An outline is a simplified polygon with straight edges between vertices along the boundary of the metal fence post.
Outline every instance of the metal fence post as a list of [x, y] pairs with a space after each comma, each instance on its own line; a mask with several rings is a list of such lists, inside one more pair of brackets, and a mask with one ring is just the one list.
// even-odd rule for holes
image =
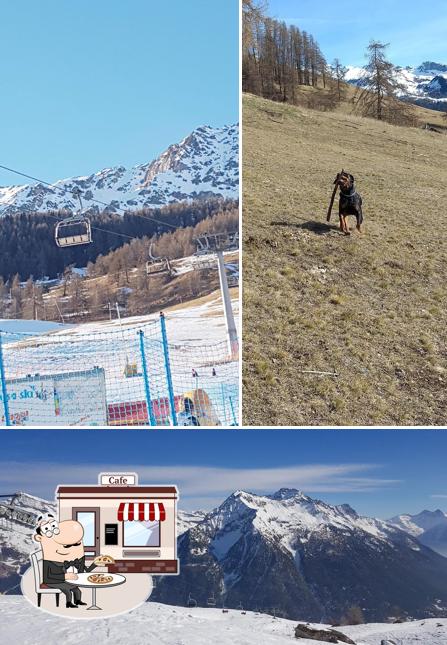
[[169, 396], [170, 408], [172, 421], [174, 426], [178, 426], [177, 414], [175, 408], [175, 401], [169, 355], [169, 349], [167, 337], [165, 317], [163, 312], [160, 312], [160, 318], [162, 337], [164, 355], [165, 363], [165, 369], [166, 373]]
[[146, 402], [150, 424], [152, 427], [157, 425], [155, 417], [152, 406], [152, 402], [151, 398], [149, 381], [146, 358], [144, 344], [144, 332], [141, 330], [138, 332], [140, 341], [140, 350], [141, 356], [144, 381]]
[[7, 394], [6, 379], [5, 369], [4, 364], [3, 358], [2, 339], [2, 335], [0, 331], [0, 375], [2, 394], [4, 412], [5, 422], [5, 426], [11, 426], [10, 416], [9, 411], [9, 406]]
[[232, 414], [233, 418], [233, 425], [236, 426], [238, 425], [235, 412], [234, 407], [233, 401], [231, 396], [229, 396], [229, 401]]
[[223, 410], [223, 415], [225, 424], [226, 426], [227, 421], [227, 417], [225, 399], [225, 390], [223, 382], [221, 385], [222, 400]]

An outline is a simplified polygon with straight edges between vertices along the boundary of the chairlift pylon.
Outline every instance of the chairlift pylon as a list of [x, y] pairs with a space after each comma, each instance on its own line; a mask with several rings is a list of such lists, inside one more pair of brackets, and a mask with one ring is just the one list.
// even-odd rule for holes
[[79, 210], [70, 216], [58, 222], [55, 227], [54, 234], [56, 245], [61, 248], [87, 244], [92, 243], [91, 224], [89, 219], [82, 215], [83, 208], [80, 188], [73, 189], [73, 196], [79, 199], [80, 206]]

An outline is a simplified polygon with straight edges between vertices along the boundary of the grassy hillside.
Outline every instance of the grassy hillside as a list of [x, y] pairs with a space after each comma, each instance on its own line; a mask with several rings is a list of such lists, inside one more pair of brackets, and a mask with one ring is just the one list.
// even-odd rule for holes
[[[244, 296], [244, 421], [248, 424], [287, 425], [432, 425], [447, 424], [447, 246], [445, 228], [447, 217], [447, 136], [414, 128], [403, 128], [350, 115], [347, 111], [321, 112], [275, 103], [247, 94], [243, 106]], [[351, 236], [343, 236], [338, 229], [338, 197], [329, 226], [325, 221], [334, 175], [343, 167], [354, 175], [364, 202], [365, 227], [363, 235], [353, 230]], [[306, 370], [332, 372], [336, 375], [307, 374]]]

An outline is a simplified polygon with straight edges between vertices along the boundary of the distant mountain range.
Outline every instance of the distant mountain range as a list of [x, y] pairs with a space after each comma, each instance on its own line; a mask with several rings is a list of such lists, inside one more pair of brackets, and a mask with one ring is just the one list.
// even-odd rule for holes
[[[0, 215], [22, 212], [51, 211], [63, 209], [73, 210], [79, 208], [79, 203], [72, 195], [73, 189], [78, 188], [82, 191], [83, 207], [95, 213], [103, 210], [119, 213], [122, 209], [131, 211], [143, 208], [155, 208], [165, 205], [188, 200], [220, 196], [224, 198], [237, 198], [239, 182], [238, 171], [238, 125], [219, 128], [206, 126], [200, 127], [179, 143], [172, 145], [154, 161], [127, 169], [122, 166], [105, 169], [91, 175], [59, 180], [50, 186], [41, 183], [0, 187]], [[107, 207], [92, 201], [93, 199], [104, 202]]]
[[[420, 106], [442, 111], [447, 110], [447, 64], [442, 64], [431, 61], [427, 61], [416, 67], [397, 67], [397, 80], [403, 85], [405, 89], [401, 96], [407, 100]], [[362, 86], [363, 82], [364, 71], [362, 67], [348, 66], [348, 71], [344, 80], [355, 85]]]
[[393, 518], [388, 522], [399, 528], [416, 537], [418, 541], [444, 556], [447, 557], [447, 514], [438, 509], [434, 511], [429, 511], [425, 510], [416, 515], [401, 515]]
[[[271, 495], [257, 495], [242, 491], [235, 492], [211, 512], [180, 513], [178, 525], [178, 552], [181, 563], [180, 575], [173, 578], [160, 578], [150, 600], [176, 605], [185, 605], [190, 594], [201, 606], [206, 606], [213, 597], [218, 605], [264, 611], [275, 610], [279, 615], [298, 620], [330, 622], [338, 621], [350, 607], [361, 607], [367, 621], [382, 621], [401, 615], [417, 618], [447, 616], [447, 559], [422, 542], [423, 536], [437, 527], [445, 526], [446, 516], [440, 511], [425, 511], [416, 516], [402, 515], [387, 521], [360, 516], [348, 504], [334, 506], [312, 498], [294, 489], [282, 489]], [[0, 545], [1, 551], [0, 588], [17, 594], [21, 571], [28, 566], [28, 553], [34, 548], [31, 538], [32, 530], [17, 519], [4, 520], [4, 513], [0, 507]], [[38, 513], [54, 506], [48, 502], [20, 493], [3, 505]]]
[[275, 608], [289, 618], [323, 621], [338, 621], [350, 606], [362, 607], [367, 621], [381, 621], [400, 613], [415, 617], [447, 615], [447, 559], [425, 546], [414, 536], [389, 522], [360, 516], [349, 505], [333, 506], [311, 498], [296, 490], [282, 489], [271, 495], [262, 496], [240, 491], [236, 492], [179, 538], [180, 576], [175, 579], [162, 579], [154, 591], [153, 600], [174, 604], [184, 604], [189, 594], [205, 607], [209, 598], [217, 598], [217, 603], [236, 608], [240, 602], [246, 609], [261, 610]]

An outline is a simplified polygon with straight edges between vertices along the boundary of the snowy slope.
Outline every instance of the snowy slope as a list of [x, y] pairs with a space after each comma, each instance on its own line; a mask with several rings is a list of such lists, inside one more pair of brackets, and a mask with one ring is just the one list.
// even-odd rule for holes
[[78, 209], [78, 203], [71, 194], [75, 187], [81, 188], [85, 208], [96, 212], [105, 207], [90, 200], [94, 199], [108, 204], [107, 211], [120, 213], [119, 209], [134, 210], [145, 207], [154, 208], [172, 203], [215, 196], [238, 198], [238, 125], [219, 128], [204, 126], [198, 128], [178, 144], [172, 145], [156, 160], [127, 169], [123, 166], [105, 169], [89, 176], [74, 177], [60, 180], [49, 186], [40, 184], [0, 187], [0, 214], [68, 209]]
[[50, 331], [67, 329], [71, 327], [70, 325], [63, 325], [60, 323], [50, 321], [46, 321], [19, 319], [4, 319], [0, 318], [0, 330], [13, 333], [40, 334], [50, 332]]
[[[160, 314], [154, 314], [130, 317], [124, 319], [81, 324], [37, 336], [14, 335], [12, 320], [9, 325], [10, 333], [2, 334], [3, 352], [6, 373], [9, 379], [25, 377], [29, 374], [34, 375], [56, 374], [89, 369], [99, 366], [105, 370], [106, 401], [108, 405], [145, 400], [145, 382], [141, 369], [133, 378], [127, 378], [124, 368], [128, 360], [136, 361], [139, 366], [141, 359], [138, 336], [138, 330], [143, 329], [145, 333], [153, 398], [166, 397], [168, 392], [164, 375], [164, 357], [161, 348]], [[236, 423], [238, 415], [238, 387], [239, 371], [237, 358], [228, 361], [228, 348], [226, 328], [222, 302], [219, 292], [215, 292], [206, 297], [165, 311], [166, 328], [169, 346], [173, 388], [175, 395], [190, 391], [197, 387], [206, 390], [213, 404], [215, 412], [224, 427]], [[235, 293], [232, 303], [237, 325], [239, 304]], [[198, 371], [199, 378], [192, 377], [192, 366]], [[39, 423], [45, 425], [49, 424], [45, 416]], [[212, 365], [216, 366], [216, 374], [212, 373]], [[233, 404], [228, 403], [230, 396]]]
[[[294, 638], [294, 629], [297, 622], [252, 612], [242, 615], [239, 611], [231, 610], [227, 613], [214, 609], [176, 607], [150, 602], [125, 615], [103, 620], [73, 621], [46, 614], [33, 607], [22, 597], [1, 596], [0, 601], [0, 620], [4, 642], [26, 645], [90, 645], [93, 641], [98, 645], [121, 645], [126, 642], [135, 645], [147, 645], [152, 642], [161, 645], [256, 645], [261, 642], [265, 645], [281, 645], [296, 643], [302, 645], [316, 645], [322, 641]], [[360, 645], [379, 645], [382, 639], [393, 639], [397, 645], [444, 645], [447, 641], [447, 619], [433, 619], [393, 625], [385, 624], [369, 624], [336, 628]], [[325, 625], [314, 625], [324, 629]]]
[[[434, 109], [439, 109], [444, 110], [447, 106], [447, 65], [427, 61], [415, 68], [409, 67], [404, 68], [398, 67], [396, 78], [402, 85], [405, 89], [401, 96], [408, 99], [412, 102]], [[363, 83], [364, 71], [362, 67], [348, 66], [348, 70], [344, 80], [350, 83], [361, 87]]]

